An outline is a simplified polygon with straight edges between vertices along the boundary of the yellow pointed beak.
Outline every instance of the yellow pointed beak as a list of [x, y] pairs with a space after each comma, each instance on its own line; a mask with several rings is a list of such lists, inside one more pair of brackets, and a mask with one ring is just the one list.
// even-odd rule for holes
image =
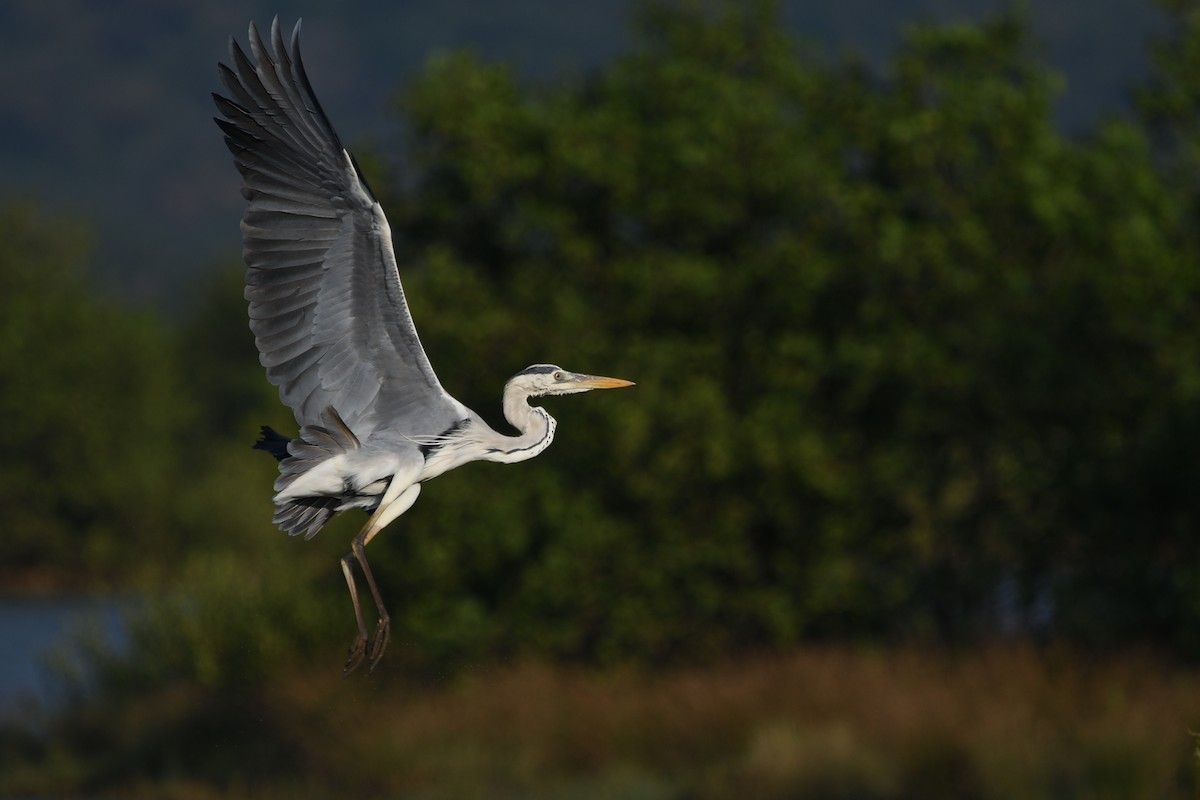
[[609, 377], [586, 375], [581, 374], [576, 376], [575, 381], [579, 384], [589, 389], [606, 389], [621, 388], [635, 385], [634, 382], [622, 379]]

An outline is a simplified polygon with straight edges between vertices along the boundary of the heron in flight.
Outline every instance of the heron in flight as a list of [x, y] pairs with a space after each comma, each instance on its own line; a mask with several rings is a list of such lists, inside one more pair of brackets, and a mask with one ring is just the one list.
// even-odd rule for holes
[[[406, 303], [386, 216], [317, 100], [301, 62], [298, 22], [286, 45], [277, 18], [272, 23], [269, 49], [252, 22], [249, 28], [250, 57], [230, 38], [230, 65], [218, 65], [226, 96], [213, 94], [220, 116], [216, 118], [241, 176], [247, 207], [241, 224], [250, 325], [269, 381], [279, 387], [281, 401], [293, 410], [300, 434], [292, 439], [265, 427], [256, 446], [279, 458], [279, 475], [274, 484], [274, 523], [290, 534], [312, 538], [336, 512], [358, 508], [370, 514], [341, 563], [358, 627], [343, 672], [349, 675], [365, 658], [372, 671], [388, 644], [390, 620], [365, 555], [365, 548], [377, 534], [412, 506], [425, 481], [473, 460], [513, 463], [533, 458], [547, 448], [555, 435], [556, 420], [529, 399], [630, 386], [631, 381], [577, 373], [549, 364], [535, 364], [516, 373], [503, 387], [502, 410], [515, 435], [500, 434], [443, 388], [424, 351]], [[355, 563], [367, 583], [379, 616], [369, 638], [355, 581]]]

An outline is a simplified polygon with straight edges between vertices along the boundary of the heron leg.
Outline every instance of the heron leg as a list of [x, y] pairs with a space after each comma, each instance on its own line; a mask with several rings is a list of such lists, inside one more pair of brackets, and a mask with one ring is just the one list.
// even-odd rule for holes
[[358, 562], [358, 566], [362, 569], [363, 577], [367, 579], [367, 588], [371, 590], [371, 596], [375, 601], [375, 609], [378, 613], [378, 620], [375, 624], [375, 633], [371, 635], [369, 647], [370, 653], [367, 658], [367, 672], [373, 670], [386, 649], [391, 632], [392, 621], [383, 602], [383, 598], [379, 593], [379, 587], [375, 585], [375, 576], [371, 574], [371, 567], [367, 562], [366, 545], [380, 529], [367, 527], [355, 537], [350, 547], [350, 551]]
[[[372, 527], [378, 516], [378, 510], [353, 539], [351, 552], [345, 555], [341, 560], [342, 569], [346, 579], [353, 606], [358, 632], [349, 649], [348, 656], [343, 668], [343, 676], [347, 676], [359, 666], [366, 655], [369, 641], [370, 649], [369, 669], [373, 669], [386, 647], [390, 629], [390, 620], [365, 554], [365, 544], [382, 528]], [[353, 564], [356, 560], [370, 590], [377, 609], [378, 619], [375, 632], [368, 641], [366, 624], [359, 599], [357, 583], [354, 578]]]
[[[380, 504], [357, 535], [353, 538], [351, 552], [342, 559], [343, 572], [346, 576], [354, 606], [359, 632], [350, 649], [350, 654], [342, 673], [347, 675], [359, 666], [365, 655], [368, 663], [368, 671], [372, 671], [384, 653], [390, 638], [390, 617], [385, 607], [365, 554], [365, 546], [384, 528], [411, 507], [420, 491], [420, 484], [403, 485], [397, 486], [394, 480]], [[375, 602], [378, 616], [375, 631], [368, 641], [352, 569], [351, 558], [357, 561]]]
[[349, 553], [341, 559], [341, 565], [348, 587], [352, 602], [358, 629], [358, 635], [352, 643], [349, 650], [348, 656], [343, 668], [343, 676], [349, 675], [359, 666], [365, 655], [367, 639], [367, 631], [358, 596], [357, 587], [353, 574], [353, 566], [351, 560], [354, 553]]

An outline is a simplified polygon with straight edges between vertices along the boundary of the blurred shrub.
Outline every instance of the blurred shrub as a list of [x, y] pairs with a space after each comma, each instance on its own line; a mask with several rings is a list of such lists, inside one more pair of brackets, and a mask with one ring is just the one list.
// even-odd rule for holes
[[[140, 606], [129, 614], [128, 652], [115, 652], [101, 642], [91, 645], [88, 671], [77, 676], [80, 690], [99, 691], [107, 697], [132, 696], [172, 686], [193, 686], [235, 694], [252, 693], [273, 676], [287, 671], [289, 666], [312, 655], [316, 645], [329, 654], [330, 669], [337, 667], [336, 654], [329, 641], [336, 604], [330, 603], [326, 593], [315, 591], [313, 570], [285, 552], [270, 558], [245, 558], [232, 553], [202, 554], [188, 558], [170, 588], [147, 596]], [[347, 644], [354, 627], [347, 625]]]
[[[133, 648], [139, 657], [130, 678], [137, 683], [159, 683], [166, 679], [180, 679], [206, 686], [229, 687], [259, 684], [289, 658], [304, 654], [325, 618], [306, 598], [313, 596], [305, 585], [305, 576], [270, 566], [286, 563], [282, 558], [252, 564], [229, 555], [191, 559], [177, 586], [167, 595], [154, 601], [146, 614], [133, 626]], [[144, 667], [149, 674], [138, 675]]]
[[7, 454], [0, 466], [0, 516], [5, 522], [2, 564], [13, 587], [49, 566], [61, 581], [64, 575], [93, 582], [111, 580], [139, 569], [138, 551], [157, 556], [180, 552], [182, 543], [161, 535], [173, 519], [176, 470], [184, 453], [178, 438], [195, 410], [192, 399], [182, 394], [167, 332], [157, 320], [96, 298], [85, 282], [86, 238], [80, 225], [44, 217], [22, 205], [0, 207], [0, 354], [0, 450]]

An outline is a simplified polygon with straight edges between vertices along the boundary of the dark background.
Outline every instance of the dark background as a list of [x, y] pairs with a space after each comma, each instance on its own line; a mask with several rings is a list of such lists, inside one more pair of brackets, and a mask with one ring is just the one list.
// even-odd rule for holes
[[[388, 143], [398, 130], [392, 100], [433, 52], [465, 48], [514, 65], [528, 80], [550, 85], [603, 65], [630, 44], [630, 2], [560, 4], [541, 0], [510, 2], [347, 2], [333, 8], [323, 3], [295, 2], [284, 7], [265, 2], [115, 2], [13, 0], [0, 10], [0, 191], [93, 220], [97, 273], [103, 287], [121, 297], [152, 304], [175, 303], [197, 275], [238, 248], [236, 178], [209, 120], [213, 110], [207, 94], [217, 87], [214, 62], [225, 58], [228, 35], [243, 37], [247, 19], [266, 27], [277, 12], [289, 28], [297, 17], [304, 17], [306, 50], [319, 96], [347, 141]], [[1103, 115], [1127, 109], [1127, 88], [1147, 75], [1147, 38], [1165, 25], [1161, 13], [1143, 0], [1067, 1], [1029, 4], [1034, 45], [1066, 83], [1054, 102], [1054, 120], [1064, 131], [1079, 132]], [[998, 0], [854, 0], [850, 2], [783, 2], [780, 15], [789, 32], [834, 57], [852, 51], [880, 64], [892, 53], [905, 27], [918, 22], [975, 20], [1008, 7]]]

